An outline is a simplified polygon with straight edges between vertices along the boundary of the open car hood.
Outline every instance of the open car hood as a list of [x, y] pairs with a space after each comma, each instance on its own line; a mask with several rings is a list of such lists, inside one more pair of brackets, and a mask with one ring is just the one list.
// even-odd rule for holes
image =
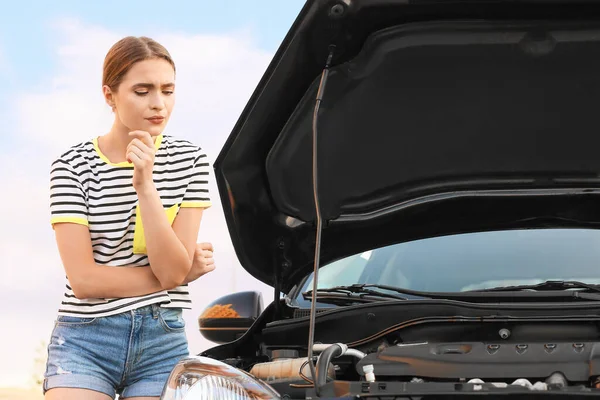
[[600, 24], [592, 21], [598, 13], [590, 4], [529, 2], [419, 2], [371, 0], [308, 1], [286, 36], [213, 166], [232, 240], [242, 266], [256, 278], [286, 293], [314, 268], [315, 214], [312, 175], [313, 112], [322, 72], [332, 44], [336, 46], [318, 117], [318, 187], [323, 223], [321, 263], [392, 243], [452, 233], [521, 227], [596, 226], [600, 221]]

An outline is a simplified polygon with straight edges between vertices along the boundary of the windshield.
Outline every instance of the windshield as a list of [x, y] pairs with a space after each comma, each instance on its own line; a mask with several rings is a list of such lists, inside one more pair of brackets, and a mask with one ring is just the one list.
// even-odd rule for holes
[[[502, 286], [534, 284], [549, 280], [575, 280], [593, 284], [600, 284], [600, 230], [588, 229], [532, 229], [528, 230], [513, 230], [479, 233], [461, 234], [418, 240], [375, 249], [338, 260], [322, 267], [319, 273], [318, 289], [358, 283], [381, 284], [419, 291], [440, 292], [457, 292]], [[301, 291], [312, 290], [312, 274]]]

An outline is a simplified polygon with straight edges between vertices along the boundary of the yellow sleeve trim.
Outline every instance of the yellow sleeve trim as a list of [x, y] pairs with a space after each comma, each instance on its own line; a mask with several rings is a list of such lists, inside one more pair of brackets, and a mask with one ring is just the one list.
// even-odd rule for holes
[[89, 225], [88, 221], [84, 218], [72, 217], [52, 217], [51, 220], [51, 225], [53, 225], [57, 223], [73, 223], [82, 225], [86, 226], [90, 226]]
[[[146, 242], [144, 230], [139, 204], [136, 207], [136, 219], [134, 231], [133, 250], [133, 254], [147, 254]], [[166, 215], [170, 224], [172, 225], [177, 214], [179, 210], [179, 206], [177, 204], [165, 210]]]
[[181, 204], [181, 208], [207, 208], [211, 207], [212, 203], [209, 201], [201, 201], [197, 202], [182, 202]]

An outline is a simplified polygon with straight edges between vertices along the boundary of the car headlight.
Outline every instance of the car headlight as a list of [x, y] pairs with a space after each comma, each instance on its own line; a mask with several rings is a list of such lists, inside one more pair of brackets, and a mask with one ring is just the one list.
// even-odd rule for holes
[[270, 386], [247, 373], [224, 363], [207, 357], [194, 356], [183, 359], [173, 369], [160, 397], [161, 400], [210, 400], [215, 399], [230, 400], [279, 399], [280, 395]]

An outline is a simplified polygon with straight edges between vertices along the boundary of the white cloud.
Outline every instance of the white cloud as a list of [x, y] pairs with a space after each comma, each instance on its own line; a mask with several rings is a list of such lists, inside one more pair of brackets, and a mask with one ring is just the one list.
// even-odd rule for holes
[[[17, 145], [0, 157], [0, 180], [4, 192], [16, 195], [0, 196], [0, 206], [4, 211], [0, 216], [0, 292], [1, 316], [8, 316], [9, 326], [18, 328], [3, 331], [0, 342], [0, 356], [12, 362], [0, 364], [0, 386], [25, 384], [30, 376], [34, 350], [40, 341], [48, 339], [62, 289], [64, 275], [48, 219], [48, 185], [49, 165], [55, 157], [70, 146], [106, 132], [112, 123], [112, 114], [103, 101], [101, 93], [101, 67], [105, 53], [123, 34], [85, 25], [76, 20], [62, 20], [53, 26], [60, 34], [55, 50], [58, 67], [51, 79], [35, 91], [16, 93], [13, 114], [17, 119], [16, 129], [10, 132], [9, 141]], [[247, 32], [228, 35], [190, 35], [167, 33], [153, 37], [169, 49], [177, 65], [177, 105], [168, 129], [168, 133], [189, 139], [204, 147], [210, 158], [214, 159], [267, 66], [272, 55], [260, 50]], [[194, 309], [186, 314], [191, 352], [196, 353], [212, 345], [199, 335], [196, 319], [206, 305], [217, 297], [234, 291], [255, 289], [263, 292], [266, 305], [272, 300], [272, 289], [255, 280], [239, 266], [233, 250], [213, 179], [211, 185], [214, 207], [205, 213], [199, 239], [214, 242], [217, 270], [191, 285]]]

